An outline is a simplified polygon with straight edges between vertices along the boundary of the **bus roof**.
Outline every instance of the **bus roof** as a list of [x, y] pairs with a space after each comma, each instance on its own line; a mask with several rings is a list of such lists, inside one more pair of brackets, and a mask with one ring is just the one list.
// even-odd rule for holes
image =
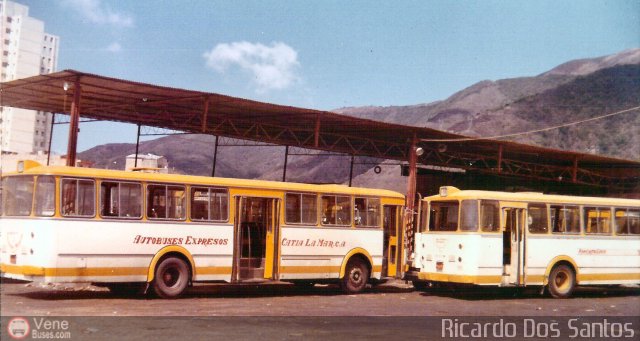
[[[456, 199], [479, 199], [500, 200], [518, 202], [534, 202], [557, 203], [569, 203], [582, 204], [605, 205], [640, 206], [640, 200], [604, 197], [597, 197], [575, 196], [547, 194], [531, 192], [505, 192], [493, 191], [471, 190], [460, 190], [456, 187], [446, 186], [444, 191], [446, 195], [439, 194], [423, 198], [426, 200], [439, 200], [437, 201]], [[440, 192], [443, 193], [443, 187]]]
[[380, 196], [393, 198], [404, 199], [404, 195], [392, 190], [364, 188], [333, 184], [312, 184], [258, 180], [201, 176], [173, 174], [151, 173], [78, 167], [60, 166], [44, 166], [35, 161], [25, 160], [23, 164], [23, 170], [4, 174], [3, 176], [11, 175], [26, 174], [36, 175], [40, 174], [95, 178], [100, 179], [114, 179], [136, 181], [157, 182], [183, 184], [196, 184], [212, 186], [219, 186], [241, 188], [254, 188], [289, 191], [304, 192], [339, 193], [370, 196]]

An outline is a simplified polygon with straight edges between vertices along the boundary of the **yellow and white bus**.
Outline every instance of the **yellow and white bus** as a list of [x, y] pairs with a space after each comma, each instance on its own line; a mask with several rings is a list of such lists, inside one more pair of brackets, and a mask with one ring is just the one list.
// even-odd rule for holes
[[640, 200], [551, 195], [536, 193], [518, 193], [460, 190], [454, 187], [442, 187], [439, 194], [422, 199], [420, 210], [420, 225], [415, 237], [415, 252], [409, 275], [417, 288], [424, 288], [429, 284], [448, 283], [500, 286], [546, 286], [553, 297], [569, 297], [577, 285], [601, 284], [605, 285], [640, 284]]
[[355, 188], [337, 185], [316, 185], [265, 181], [132, 172], [69, 167], [46, 167], [31, 161], [19, 162], [18, 172], [2, 175], [2, 201], [0, 266], [4, 276], [15, 279], [46, 282], [90, 282], [107, 287], [115, 292], [149, 287], [161, 298], [179, 297], [192, 282], [222, 281], [234, 283], [270, 281], [290, 281], [301, 284], [337, 281], [348, 294], [361, 291], [368, 282], [401, 275], [402, 253], [401, 213], [405, 198], [402, 194], [386, 190]]

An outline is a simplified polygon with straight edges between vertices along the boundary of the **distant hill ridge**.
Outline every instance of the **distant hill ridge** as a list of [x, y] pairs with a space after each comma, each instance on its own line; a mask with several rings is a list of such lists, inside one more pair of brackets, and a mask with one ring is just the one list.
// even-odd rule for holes
[[[569, 61], [537, 76], [478, 82], [444, 100], [431, 103], [404, 106], [341, 108], [333, 111], [341, 114], [407, 125], [426, 127], [474, 136], [492, 136], [532, 130], [599, 116], [640, 105], [640, 48], [602, 57]], [[598, 154], [640, 161], [640, 115], [636, 112], [631, 113], [542, 133], [518, 136], [514, 141], [559, 149]], [[140, 152], [166, 156], [174, 171], [187, 174], [211, 175], [214, 137], [199, 135], [175, 135], [140, 143]], [[216, 170], [216, 176], [281, 180], [284, 157], [284, 147], [227, 147], [219, 148]], [[330, 157], [290, 156], [287, 171], [287, 181], [343, 183], [348, 180], [349, 157]], [[79, 153], [80, 159], [93, 161], [96, 167], [124, 165], [125, 156], [135, 152], [135, 144], [107, 144]], [[403, 189], [403, 179], [399, 177], [399, 170], [392, 167], [382, 167], [386, 170], [374, 176], [370, 169], [374, 166], [358, 164], [354, 169], [355, 185], [376, 186], [399, 190]]]

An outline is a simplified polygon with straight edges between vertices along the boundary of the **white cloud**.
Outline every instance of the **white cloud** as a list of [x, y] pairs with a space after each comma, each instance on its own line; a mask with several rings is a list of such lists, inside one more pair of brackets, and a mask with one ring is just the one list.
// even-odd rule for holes
[[268, 46], [258, 43], [243, 42], [224, 43], [218, 44], [210, 51], [204, 53], [203, 56], [206, 61], [206, 66], [220, 73], [225, 73], [230, 67], [237, 67], [251, 75], [257, 91], [263, 93], [270, 90], [281, 90], [289, 87], [299, 79], [297, 75], [297, 69], [300, 65], [297, 59], [297, 52], [292, 48], [286, 44], [281, 42], [275, 42]]
[[107, 24], [119, 27], [132, 27], [134, 23], [134, 20], [132, 16], [124, 13], [113, 12], [108, 6], [102, 4], [100, 0], [61, 0], [62, 4], [78, 12], [84, 19], [96, 24]]
[[117, 53], [122, 51], [122, 47], [120, 43], [116, 42], [112, 42], [106, 49], [106, 51], [114, 53]]

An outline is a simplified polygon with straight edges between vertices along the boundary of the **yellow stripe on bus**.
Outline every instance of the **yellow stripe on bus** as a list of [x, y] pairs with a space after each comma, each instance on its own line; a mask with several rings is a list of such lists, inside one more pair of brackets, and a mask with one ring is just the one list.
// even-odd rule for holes
[[341, 266], [280, 266], [280, 273], [287, 273], [291, 274], [304, 273], [339, 273]]
[[640, 273], [603, 273], [601, 274], [582, 274], [578, 275], [578, 282], [585, 281], [598, 281], [621, 280], [640, 280]]
[[448, 274], [434, 273], [430, 273], [420, 272], [417, 277], [422, 280], [442, 282], [466, 283], [469, 284], [500, 284], [502, 277], [500, 276], [478, 276], [458, 275]]
[[[305, 273], [336, 273], [341, 271], [341, 266], [280, 266], [280, 273], [296, 274]], [[380, 272], [382, 269], [382, 265], [374, 265], [372, 272]]]
[[3, 264], [0, 267], [3, 272], [11, 274], [17, 274], [29, 276], [63, 277], [76, 276], [86, 277], [95, 276], [122, 276], [145, 275], [147, 272], [148, 268], [136, 267], [129, 267], [115, 268], [111, 267], [105, 268], [49, 268], [30, 266], [22, 266]]

